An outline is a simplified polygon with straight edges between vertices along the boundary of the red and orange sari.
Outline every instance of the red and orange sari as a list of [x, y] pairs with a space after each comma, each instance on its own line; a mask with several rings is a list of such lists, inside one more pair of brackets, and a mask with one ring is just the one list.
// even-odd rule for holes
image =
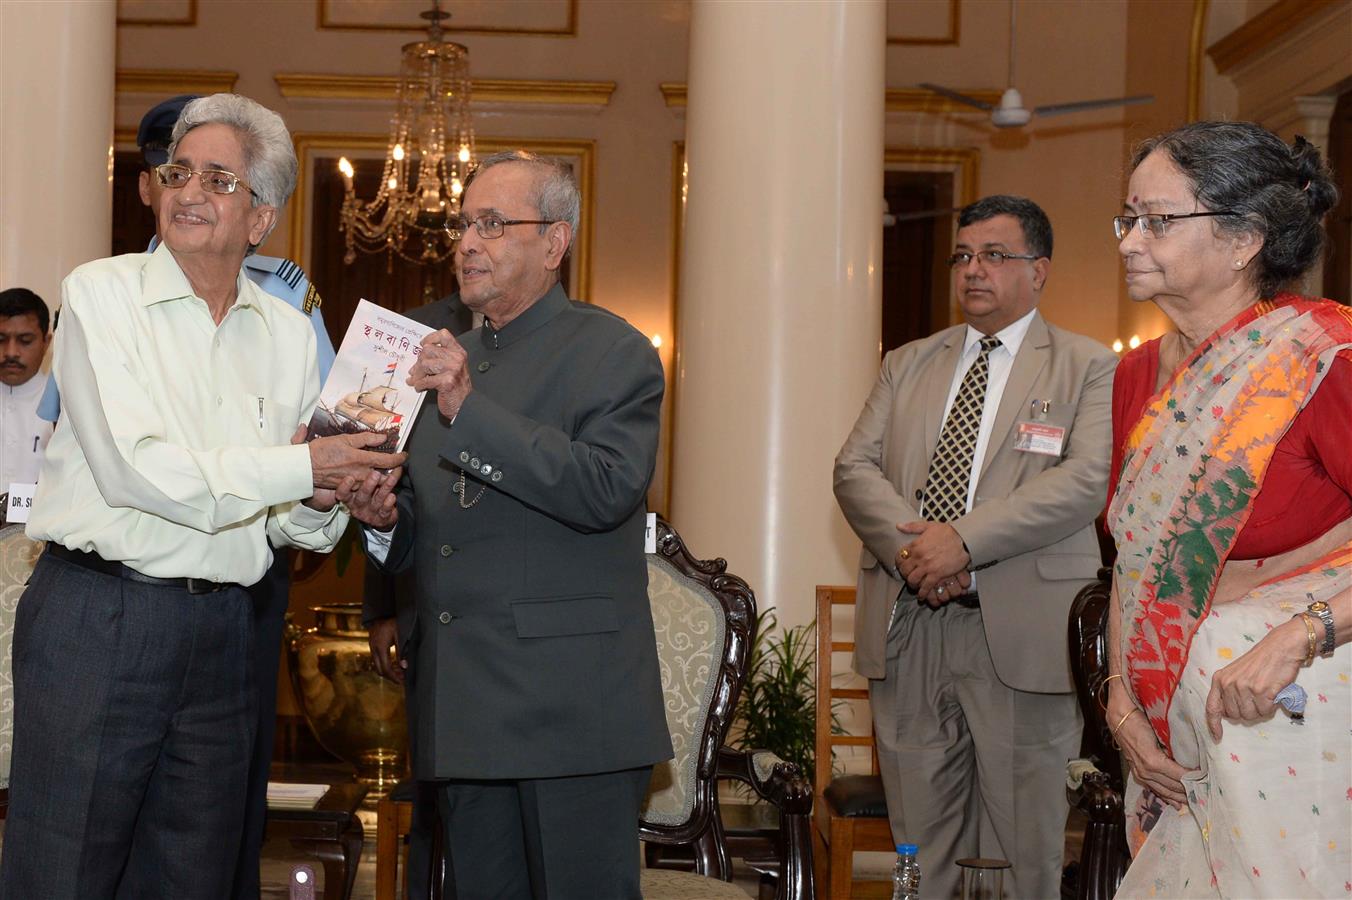
[[1119, 483], [1107, 516], [1119, 550], [1114, 575], [1121, 611], [1124, 675], [1156, 735], [1177, 761], [1192, 772], [1186, 782], [1190, 807], [1180, 814], [1167, 809], [1138, 852], [1119, 896], [1352, 896], [1352, 684], [1352, 644], [1302, 670], [1298, 682], [1310, 696], [1305, 725], [1296, 725], [1282, 714], [1253, 725], [1227, 724], [1219, 745], [1206, 732], [1204, 707], [1212, 672], [1243, 654], [1267, 633], [1317, 599], [1327, 599], [1352, 585], [1352, 547], [1340, 546], [1309, 565], [1266, 582], [1236, 602], [1213, 605], [1215, 588], [1266, 474], [1274, 449], [1326, 375], [1335, 353], [1352, 345], [1352, 317], [1347, 308], [1325, 301], [1296, 299], [1278, 304], [1261, 302], [1203, 342], [1173, 375], [1128, 435]]

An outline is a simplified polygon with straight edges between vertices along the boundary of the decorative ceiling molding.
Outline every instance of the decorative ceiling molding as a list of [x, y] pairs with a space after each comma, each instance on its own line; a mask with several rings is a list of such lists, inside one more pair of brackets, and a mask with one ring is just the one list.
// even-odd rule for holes
[[[886, 92], [885, 108], [887, 113], [961, 113], [984, 114], [981, 110], [957, 102], [936, 93], [920, 88], [888, 88]], [[659, 89], [668, 108], [681, 109], [687, 105], [687, 84], [670, 82], [660, 84]], [[976, 89], [961, 91], [972, 98], [995, 105], [1000, 102], [1003, 91], [998, 89]]]
[[[516, 104], [603, 108], [608, 105], [617, 85], [613, 82], [484, 79], [474, 78], [472, 82], [472, 104]], [[398, 81], [397, 76], [372, 76], [302, 73], [278, 73], [273, 77], [282, 95], [288, 99], [357, 100], [395, 100]]]
[[188, 94], [209, 94], [233, 91], [239, 77], [238, 72], [219, 70], [172, 69], [117, 69], [115, 77], [115, 92], [120, 93], [134, 93], [167, 95]]
[[1208, 47], [1207, 52], [1216, 67], [1218, 73], [1223, 75], [1262, 53], [1286, 37], [1295, 29], [1318, 17], [1332, 7], [1343, 6], [1347, 0], [1279, 0], [1274, 4]]

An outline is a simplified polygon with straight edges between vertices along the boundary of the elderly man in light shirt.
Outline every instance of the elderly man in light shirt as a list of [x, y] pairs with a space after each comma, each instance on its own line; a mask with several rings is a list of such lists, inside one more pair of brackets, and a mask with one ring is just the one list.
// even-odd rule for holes
[[188, 105], [174, 130], [170, 161], [155, 173], [169, 193], [156, 212], [162, 243], [153, 253], [126, 255], [82, 265], [66, 278], [53, 369], [66, 408], [48, 449], [27, 534], [49, 543], [19, 604], [14, 639], [15, 730], [10, 802], [0, 869], [0, 896], [19, 898], [132, 897], [216, 898], [228, 895], [239, 841], [254, 719], [251, 585], [265, 574], [275, 544], [328, 551], [348, 524], [334, 489], [403, 458], [364, 450], [379, 435], [343, 436], [303, 443], [304, 428], [319, 394], [315, 335], [305, 316], [255, 286], [241, 271], [247, 250], [265, 240], [293, 188], [298, 163], [281, 117], [242, 97], [216, 94]]

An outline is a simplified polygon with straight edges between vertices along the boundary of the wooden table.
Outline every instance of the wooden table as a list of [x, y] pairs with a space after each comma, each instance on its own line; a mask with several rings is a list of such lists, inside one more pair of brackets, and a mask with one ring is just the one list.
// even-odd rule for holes
[[320, 860], [325, 870], [324, 893], [326, 900], [350, 900], [364, 840], [362, 824], [356, 813], [368, 790], [366, 786], [353, 783], [332, 784], [313, 809], [291, 809], [269, 808], [267, 827], [269, 836], [288, 837], [293, 847]]

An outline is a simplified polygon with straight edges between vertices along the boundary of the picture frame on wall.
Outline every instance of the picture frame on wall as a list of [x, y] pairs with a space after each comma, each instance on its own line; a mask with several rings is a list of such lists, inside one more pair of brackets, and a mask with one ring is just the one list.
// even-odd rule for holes
[[[457, 0], [448, 10], [453, 16], [442, 24], [447, 32], [572, 36], [576, 34], [578, 13], [577, 0]], [[318, 25], [322, 29], [422, 31], [427, 22], [419, 16], [428, 6], [428, 0], [316, 0], [318, 7]]]
[[194, 26], [197, 21], [197, 0], [116, 0], [116, 25], [149, 26]]

